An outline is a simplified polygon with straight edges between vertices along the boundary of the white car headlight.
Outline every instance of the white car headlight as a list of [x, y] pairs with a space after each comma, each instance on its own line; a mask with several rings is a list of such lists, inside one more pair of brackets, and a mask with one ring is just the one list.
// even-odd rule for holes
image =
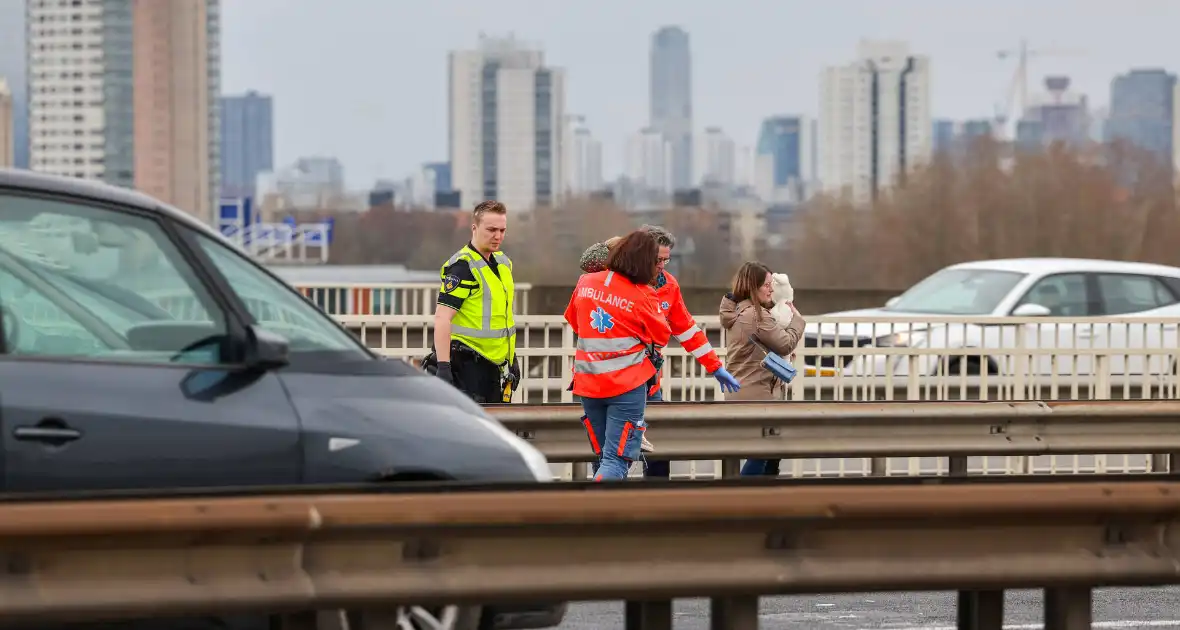
[[553, 482], [553, 475], [546, 457], [535, 447], [508, 430], [502, 424], [483, 416], [478, 416], [492, 431], [519, 454], [538, 482]]
[[924, 331], [906, 331], [880, 337], [875, 340], [878, 347], [914, 347], [921, 344], [924, 339]]

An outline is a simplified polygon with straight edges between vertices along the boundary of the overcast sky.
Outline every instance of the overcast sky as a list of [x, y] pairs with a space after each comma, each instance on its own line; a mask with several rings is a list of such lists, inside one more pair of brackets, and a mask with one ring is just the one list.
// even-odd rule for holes
[[1015, 60], [999, 61], [996, 51], [1015, 48], [1024, 36], [1033, 48], [1063, 50], [1069, 54], [1034, 59], [1031, 69], [1038, 85], [1044, 73], [1065, 73], [1098, 104], [1107, 103], [1111, 76], [1133, 67], [1180, 68], [1180, 0], [223, 0], [223, 89], [230, 94], [255, 89], [275, 96], [277, 162], [284, 165], [303, 155], [334, 155], [343, 160], [350, 186], [367, 187], [378, 177], [402, 177], [423, 162], [447, 159], [447, 51], [474, 47], [479, 33], [508, 34], [542, 45], [548, 64], [565, 68], [568, 74], [567, 113], [581, 113], [603, 143], [607, 175], [620, 170], [625, 138], [646, 124], [649, 35], [661, 25], [678, 25], [690, 32], [694, 67], [695, 126], [721, 126], [741, 144], [753, 144], [761, 118], [775, 114], [817, 114], [818, 75], [823, 66], [851, 62], [861, 37], [908, 40], [914, 53], [931, 56], [933, 107], [936, 117], [964, 118], [990, 116], [1016, 68]]

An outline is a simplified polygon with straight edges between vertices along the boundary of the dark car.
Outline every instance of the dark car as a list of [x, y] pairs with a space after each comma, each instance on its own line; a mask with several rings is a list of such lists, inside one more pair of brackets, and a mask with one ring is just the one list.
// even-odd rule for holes
[[[0, 405], [3, 434], [2, 488], [5, 492], [114, 490], [435, 480], [495, 482], [547, 482], [553, 478], [544, 456], [510, 432], [458, 390], [400, 361], [382, 359], [293, 289], [193, 217], [138, 193], [96, 183], [0, 169]], [[561, 623], [563, 605], [508, 610], [485, 606], [481, 628], [547, 627]]]

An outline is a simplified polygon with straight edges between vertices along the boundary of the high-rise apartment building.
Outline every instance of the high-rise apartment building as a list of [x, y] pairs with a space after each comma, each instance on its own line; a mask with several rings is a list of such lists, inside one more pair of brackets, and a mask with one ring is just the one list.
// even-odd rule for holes
[[774, 204], [797, 204], [807, 199], [813, 191], [815, 174], [814, 157], [815, 137], [813, 120], [803, 116], [772, 116], [762, 122], [757, 143], [754, 165], [754, 186], [758, 194], [764, 201]]
[[735, 141], [720, 128], [716, 127], [710, 127], [705, 129], [703, 137], [703, 158], [701, 166], [701, 182], [708, 186], [733, 187], [736, 182], [736, 172], [737, 150]]
[[471, 207], [485, 199], [498, 199], [512, 211], [528, 211], [535, 207], [554, 205], [560, 201], [564, 185], [562, 131], [565, 108], [565, 74], [561, 69], [545, 66], [542, 51], [524, 45], [511, 38], [482, 37], [476, 50], [451, 51], [449, 61], [449, 151], [453, 185], [463, 207]]
[[243, 95], [229, 96], [221, 98], [221, 196], [231, 198], [254, 196], [259, 173], [274, 172], [273, 109], [272, 97], [251, 91]]
[[13, 145], [13, 165], [19, 168], [28, 168], [28, 98], [26, 72], [26, 9], [24, 0], [0, 0], [0, 77], [4, 77], [12, 97], [12, 127], [10, 131]]
[[14, 104], [13, 95], [4, 77], [0, 77], [0, 168], [9, 168], [15, 166], [15, 135]]
[[674, 156], [672, 144], [666, 138], [660, 129], [648, 127], [631, 137], [628, 142], [625, 159], [625, 174], [636, 190], [645, 196], [669, 197], [674, 191]]
[[679, 27], [664, 27], [654, 33], [651, 40], [649, 98], [650, 111], [649, 126], [661, 132], [672, 148], [672, 185], [675, 190], [692, 189], [694, 182], [693, 114], [692, 93], [692, 65], [689, 34]]
[[219, 0], [69, 0], [27, 0], [30, 143], [30, 169], [138, 188], [207, 221], [217, 203], [219, 147], [220, 35]]
[[585, 117], [578, 115], [566, 115], [563, 127], [564, 172], [565, 176], [564, 195], [582, 196], [601, 191], [604, 185], [602, 170], [602, 144], [593, 135], [586, 124]]
[[820, 183], [825, 191], [849, 197], [860, 204], [874, 199], [879, 191], [902, 181], [906, 173], [929, 159], [932, 152], [932, 124], [930, 111], [929, 64], [927, 57], [911, 55], [907, 43], [885, 41], [861, 41], [858, 50], [858, 60], [851, 64], [827, 68], [822, 75], [818, 157]]
[[1112, 79], [1110, 107], [1105, 127], [1105, 139], [1110, 140], [1124, 140], [1142, 149], [1152, 152], [1171, 163], [1175, 147], [1173, 137], [1177, 124], [1177, 112], [1180, 102], [1176, 97], [1178, 84], [1176, 75], [1161, 69], [1131, 70]]

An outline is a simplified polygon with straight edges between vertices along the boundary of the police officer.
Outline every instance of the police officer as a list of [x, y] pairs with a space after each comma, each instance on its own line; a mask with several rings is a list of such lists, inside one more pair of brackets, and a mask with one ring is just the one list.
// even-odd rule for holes
[[516, 331], [514, 317], [514, 286], [511, 260], [500, 250], [506, 231], [506, 208], [501, 202], [488, 200], [478, 204], [473, 211], [471, 241], [447, 260], [440, 272], [442, 280], [434, 318], [434, 350], [437, 362], [436, 375], [459, 388], [480, 404], [508, 402], [521, 376], [515, 358]]

